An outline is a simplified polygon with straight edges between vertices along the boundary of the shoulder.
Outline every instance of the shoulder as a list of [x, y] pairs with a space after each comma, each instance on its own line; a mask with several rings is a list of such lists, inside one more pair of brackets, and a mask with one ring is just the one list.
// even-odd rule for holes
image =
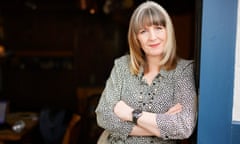
[[127, 54], [125, 55], [124, 55], [115, 59], [114, 62], [115, 67], [122, 69], [129, 69], [130, 56]]
[[177, 68], [183, 69], [187, 67], [192, 66], [194, 65], [194, 61], [192, 60], [190, 60], [179, 58], [177, 62], [177, 67], [175, 68], [179, 69]]
[[125, 65], [129, 63], [130, 59], [130, 57], [127, 53], [126, 55], [124, 55], [115, 59], [114, 62], [114, 64], [121, 64], [119, 65], [124, 64]]
[[120, 77], [123, 78], [130, 75], [130, 67], [129, 69], [130, 56], [126, 54], [127, 55], [124, 55], [115, 59], [114, 61], [114, 65], [112, 71], [113, 72]]
[[178, 74], [186, 73], [187, 71], [187, 73], [191, 72], [192, 73], [194, 69], [194, 61], [192, 60], [190, 60], [179, 58], [177, 62], [177, 67], [176, 65], [175, 73]]

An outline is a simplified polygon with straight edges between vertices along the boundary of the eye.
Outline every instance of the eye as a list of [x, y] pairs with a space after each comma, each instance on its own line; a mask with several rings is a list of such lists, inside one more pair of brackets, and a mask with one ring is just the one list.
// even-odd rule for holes
[[146, 30], [144, 29], [140, 29], [139, 32], [139, 34], [142, 34], [146, 32]]
[[159, 25], [160, 26], [156, 26], [156, 29], [160, 30], [164, 29], [164, 27]]

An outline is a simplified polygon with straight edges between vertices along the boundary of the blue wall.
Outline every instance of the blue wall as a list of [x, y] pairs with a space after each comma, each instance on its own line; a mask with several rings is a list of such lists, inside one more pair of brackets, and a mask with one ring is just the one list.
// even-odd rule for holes
[[232, 124], [232, 144], [240, 144], [240, 122], [238, 122], [234, 121]]
[[235, 39], [236, 35], [237, 6], [237, 0], [203, 0], [202, 28], [201, 52], [200, 71], [199, 103], [199, 110], [198, 133], [198, 144], [231, 144], [232, 118], [233, 92], [234, 76]]

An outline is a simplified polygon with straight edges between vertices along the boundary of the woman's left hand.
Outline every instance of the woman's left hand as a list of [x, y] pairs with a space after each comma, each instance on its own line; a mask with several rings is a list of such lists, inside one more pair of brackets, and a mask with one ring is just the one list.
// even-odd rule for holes
[[125, 103], [125, 102], [121, 100], [122, 101], [120, 101], [116, 104], [114, 108], [114, 112], [118, 117], [124, 121], [132, 121], [132, 114], [133, 108], [132, 108]]

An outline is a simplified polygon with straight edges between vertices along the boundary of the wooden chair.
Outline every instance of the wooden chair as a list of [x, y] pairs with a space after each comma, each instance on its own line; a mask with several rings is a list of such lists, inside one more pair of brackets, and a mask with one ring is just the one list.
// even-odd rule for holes
[[77, 125], [81, 119], [81, 116], [78, 114], [74, 113], [69, 123], [65, 133], [63, 137], [63, 139], [62, 144], [73, 144], [72, 140], [75, 138], [73, 138], [74, 132], [74, 127], [75, 129]]

